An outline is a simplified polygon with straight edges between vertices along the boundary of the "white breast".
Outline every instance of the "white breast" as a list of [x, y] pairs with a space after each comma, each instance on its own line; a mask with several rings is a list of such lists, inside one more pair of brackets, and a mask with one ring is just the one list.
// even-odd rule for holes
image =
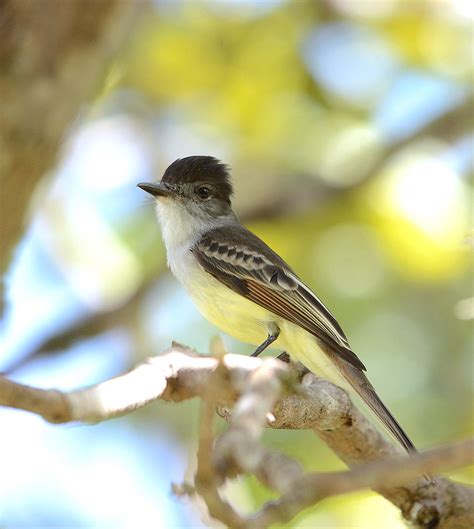
[[268, 332], [268, 325], [276, 317], [269, 312], [236, 293], [203, 270], [192, 253], [191, 249], [204, 232], [215, 227], [230, 223], [232, 219], [205, 223], [189, 215], [185, 208], [171, 201], [160, 201], [157, 205], [157, 212], [162, 230], [163, 239], [167, 250], [168, 265], [173, 274], [184, 286], [204, 317], [226, 333], [242, 341], [259, 345], [266, 339]]

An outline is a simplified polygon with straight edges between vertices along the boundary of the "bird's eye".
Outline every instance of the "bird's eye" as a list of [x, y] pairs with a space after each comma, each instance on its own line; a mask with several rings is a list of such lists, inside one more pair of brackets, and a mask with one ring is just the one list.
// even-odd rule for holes
[[211, 193], [211, 191], [209, 187], [205, 186], [202, 186], [198, 188], [197, 192], [198, 196], [202, 199], [206, 199], [210, 197]]

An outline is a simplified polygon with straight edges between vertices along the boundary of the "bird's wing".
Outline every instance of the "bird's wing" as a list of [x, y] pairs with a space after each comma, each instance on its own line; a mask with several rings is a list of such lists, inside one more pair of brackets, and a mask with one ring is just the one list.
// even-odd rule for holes
[[261, 240], [243, 227], [227, 227], [214, 229], [202, 236], [193, 247], [192, 251], [202, 268], [218, 280], [239, 294], [281, 317], [301, 327], [313, 335], [333, 353], [337, 355], [361, 371], [365, 371], [365, 367], [349, 346], [346, 336], [333, 316], [318, 298], [296, 275], [286, 263]]
[[351, 349], [345, 335], [337, 322], [330, 312], [311, 290], [302, 282], [283, 260], [264, 243], [253, 234], [244, 228], [231, 227], [215, 229], [207, 233], [196, 243], [192, 250], [196, 258], [204, 270], [236, 292], [279, 316], [300, 326], [315, 336], [319, 341], [323, 350], [331, 356], [343, 375], [399, 442], [410, 453], [417, 453], [412, 442], [393, 416], [380, 399], [364, 373], [365, 367]]

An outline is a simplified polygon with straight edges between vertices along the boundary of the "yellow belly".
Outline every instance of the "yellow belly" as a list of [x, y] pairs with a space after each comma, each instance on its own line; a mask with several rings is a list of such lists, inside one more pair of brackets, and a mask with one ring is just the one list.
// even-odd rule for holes
[[270, 329], [271, 323], [275, 321], [275, 315], [236, 293], [211, 277], [211, 281], [207, 280], [205, 284], [193, 284], [192, 288], [188, 289], [193, 300], [204, 317], [224, 332], [243, 342], [259, 346], [267, 337]]
[[252, 344], [257, 346], [264, 342], [271, 330], [272, 325], [276, 324], [280, 330], [280, 335], [274, 346], [289, 353], [293, 359], [298, 360], [314, 373], [328, 379], [341, 386], [347, 387], [347, 383], [335, 365], [320, 348], [315, 337], [300, 327], [282, 318], [239, 295], [212, 277], [207, 275], [201, 276], [199, 281], [193, 281], [187, 289], [193, 300], [204, 317], [225, 333], [243, 342]]
[[310, 371], [346, 389], [350, 389], [350, 386], [337, 367], [320, 347], [317, 340], [314, 336], [298, 326], [286, 320], [281, 319], [278, 324], [281, 331], [280, 337], [276, 343], [278, 347], [288, 352], [294, 360], [297, 360], [307, 367]]

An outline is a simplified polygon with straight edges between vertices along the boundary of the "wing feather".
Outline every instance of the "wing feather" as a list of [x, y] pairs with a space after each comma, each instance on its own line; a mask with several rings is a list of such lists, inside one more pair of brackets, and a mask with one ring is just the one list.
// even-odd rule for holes
[[346, 336], [333, 316], [319, 299], [296, 275], [281, 258], [252, 233], [242, 228], [223, 231], [223, 228], [210, 231], [198, 241], [191, 250], [204, 270], [236, 292], [281, 317], [303, 328], [325, 344], [329, 349], [359, 370], [365, 371], [365, 367], [349, 346]]
[[319, 321], [314, 322], [314, 315], [307, 312], [306, 307], [299, 304], [297, 298], [290, 296], [284, 292], [273, 291], [261, 284], [251, 280], [246, 283], [249, 290], [249, 294], [248, 298], [262, 306], [271, 310], [276, 314], [300, 326], [312, 334], [328, 346], [335, 353], [358, 369], [365, 371], [365, 367], [352, 350], [347, 346], [343, 346], [336, 342], [328, 332], [325, 327], [321, 325]]

